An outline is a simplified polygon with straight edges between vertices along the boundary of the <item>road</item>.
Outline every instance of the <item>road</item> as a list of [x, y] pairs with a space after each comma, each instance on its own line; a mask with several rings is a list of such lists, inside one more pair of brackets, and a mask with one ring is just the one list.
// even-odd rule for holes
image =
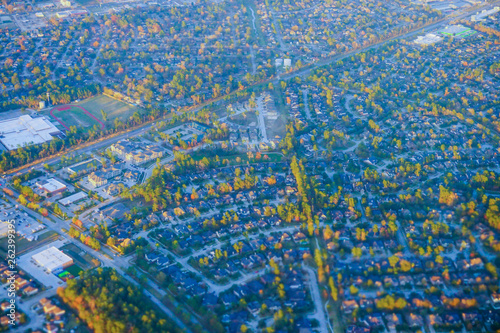
[[[123, 267], [127, 267], [128, 263], [124, 262], [122, 258], [115, 260], [107, 258], [101, 253], [93, 250], [64, 234], [61, 234], [62, 238], [94, 256], [100, 260], [104, 266], [113, 268], [127, 280], [138, 287], [139, 283], [134, 280], [124, 272]], [[316, 312], [314, 316], [320, 324], [321, 332], [328, 332], [329, 330], [325, 321], [327, 317], [321, 302], [321, 298], [315, 273], [311, 268], [304, 266], [310, 277], [311, 285], [311, 294], [315, 304]], [[114, 137], [90, 144], [84, 147], [70, 150], [72, 152], [84, 153], [107, 146], [113, 143], [131, 136], [139, 135], [151, 129], [152, 124], [147, 124], [134, 130], [120, 134]], [[354, 54], [369, 51], [387, 42], [382, 42], [365, 48], [318, 62], [312, 65], [292, 73], [285, 74], [282, 79], [289, 79], [294, 77], [308, 75], [313, 69], [341, 60]], [[190, 331], [178, 317], [165, 306], [153, 295], [145, 289], [144, 293], [174, 322], [189, 333]], [[39, 301], [38, 297], [51, 296], [55, 292], [55, 288], [43, 292], [19, 306], [22, 310], [31, 314], [30, 307]], [[56, 223], [48, 222], [46, 224], [48, 229], [59, 233], [62, 228], [67, 228], [69, 224], [54, 216], [50, 216]], [[471, 13], [466, 13], [455, 17], [449, 18], [434, 24], [425, 27], [426, 30], [431, 30], [440, 26], [448, 23], [452, 20], [459, 19], [471, 15]], [[38, 163], [24, 167], [20, 171], [26, 171], [30, 168], [35, 167], [40, 167], [45, 163], [52, 163], [58, 161], [63, 154], [58, 155]], [[410, 37], [422, 32], [424, 28], [420, 28], [413, 32], [410, 32], [401, 36], [389, 39], [394, 40]], [[251, 279], [260, 274], [262, 271], [256, 271], [239, 279], [236, 283], [240, 283]], [[219, 293], [227, 289], [225, 286], [219, 286], [211, 282], [207, 283], [213, 291]], [[147, 279], [147, 283], [153, 288], [162, 296], [167, 295], [152, 281]], [[187, 258], [177, 258], [185, 268], [191, 271], [197, 271], [187, 263]], [[38, 325], [39, 321], [44, 319], [37, 316], [30, 325]], [[305, 103], [307, 106], [307, 92], [304, 92], [305, 96]], [[491, 6], [500, 3], [498, 0], [496, 3], [488, 5]], [[267, 81], [272, 82], [277, 79], [274, 78]], [[31, 211], [30, 214], [37, 214]], [[44, 220], [41, 216], [39, 220]]]
[[304, 106], [307, 118], [310, 120], [312, 119], [311, 114], [309, 106], [308, 91], [306, 88], [304, 91], [303, 89], [303, 94]]
[[[448, 17], [435, 23], [419, 28], [414, 31], [379, 42], [370, 46], [339, 55], [331, 57], [318, 61], [294, 71], [285, 74], [280, 76], [280, 80], [287, 80], [295, 77], [308, 75], [311, 71], [319, 67], [330, 64], [348, 57], [374, 49], [388, 42], [407, 38], [423, 32], [435, 29], [450, 22], [450, 21], [464, 18], [476, 12], [493, 7], [500, 4], [500, 0], [487, 5], [465, 13]], [[82, 148], [74, 148], [59, 154], [53, 158], [51, 158], [9, 171], [1, 173], [3, 175], [20, 172], [22, 173], [27, 171], [32, 167], [39, 167], [46, 163], [52, 163], [58, 161], [61, 155], [65, 155], [71, 152], [81, 151], [84, 152], [103, 147], [120, 140], [129, 136], [137, 135], [151, 128], [151, 124], [147, 124], [136, 130], [119, 135]], [[239, 91], [236, 91], [222, 97], [200, 104], [189, 111], [199, 110], [209, 104], [222, 100], [229, 96], [234, 95]], [[257, 83], [249, 88], [259, 85], [272, 83], [278, 85], [278, 78], [274, 77]], [[219, 121], [224, 121], [226, 117], [222, 117]], [[280, 44], [284, 42], [279, 38]], [[285, 45], [281, 45], [282, 49]]]
[[[426, 31], [430, 31], [447, 24], [454, 20], [457, 20], [465, 18], [476, 12], [479, 12], [486, 9], [492, 8], [500, 3], [500, 0], [486, 5], [470, 11], [456, 15], [457, 14], [450, 15], [439, 21], [422, 27], [404, 34], [397, 36], [391, 38], [357, 50], [324, 59], [303, 67], [290, 73], [287, 73], [281, 76], [281, 80], [287, 80], [299, 76], [304, 76], [308, 74], [313, 70], [319, 67], [330, 64], [357, 54], [364, 53], [368, 51], [379, 47], [389, 42], [411, 37]], [[267, 80], [271, 82], [274, 80]]]
[[[95, 70], [96, 66], [101, 54], [102, 50], [105, 45], [104, 46], [104, 42], [101, 42], [100, 46], [99, 44], [99, 49], [91, 67], [91, 72], [95, 74]], [[105, 36], [108, 30], [108, 29], [106, 29], [104, 33]]]
[[[158, 164], [154, 163], [149, 168], [144, 171], [144, 176], [142, 180], [142, 183], [145, 183], [147, 179], [151, 177], [153, 172], [153, 171], [157, 165]], [[172, 155], [160, 161], [160, 164], [163, 165], [165, 164], [173, 161], [175, 157], [172, 151], [170, 151], [168, 152]]]
[[[90, 248], [76, 240], [61, 232], [62, 228], [68, 229], [69, 223], [64, 221], [53, 215], [49, 215], [55, 223], [51, 222], [46, 222], [45, 224], [48, 230], [51, 230], [57, 233], [67, 242], [73, 244], [85, 252], [100, 260], [103, 266], [109, 267], [114, 269], [125, 279], [139, 288], [141, 288], [140, 284], [129, 276], [124, 270], [123, 267], [128, 267], [128, 263], [122, 258], [118, 257], [116, 261], [105, 256], [101, 253]], [[145, 295], [149, 297], [154, 304], [161, 310], [175, 323], [181, 328], [187, 332], [192, 332], [189, 328], [171, 311], [158, 299], [148, 291], [144, 290]], [[45, 220], [41, 215], [19, 204], [19, 208], [33, 215], [41, 221]], [[148, 279], [148, 284], [158, 292], [162, 297], [166, 295], [158, 286]], [[10, 198], [8, 199], [14, 204], [18, 204]], [[110, 252], [108, 255], [112, 255]], [[118, 264], [122, 264], [119, 267]], [[28, 313], [32, 313], [30, 310]]]
[[[229, 289], [234, 285], [249, 281], [262, 274], [265, 269], [260, 269], [244, 275], [240, 278], [225, 285], [220, 285], [213, 282], [204, 276], [200, 274], [198, 270], [191, 266], [188, 262], [190, 258], [195, 258], [202, 255], [206, 255], [217, 248], [220, 248], [221, 244], [218, 242], [213, 245], [194, 252], [185, 257], [181, 257], [165, 248], [162, 246], [157, 250], [164, 255], [169, 255], [174, 257], [176, 263], [181, 264], [184, 269], [201, 277], [203, 281], [209, 288], [209, 292], [213, 292], [217, 295]], [[298, 230], [296, 226], [267, 230], [248, 238], [251, 240], [257, 238], [262, 234], [267, 235], [274, 232], [290, 232]], [[241, 236], [236, 238], [232, 239], [233, 243], [246, 240], [246, 236]], [[151, 246], [155, 249], [156, 244], [148, 238], [143, 236], [142, 237], [149, 241]], [[137, 237], [141, 236], [140, 233]]]
[[315, 313], [309, 316], [319, 321], [320, 332], [331, 332], [329, 329], [329, 325], [327, 325], [327, 321], [329, 321], [329, 318], [326, 314], [325, 310], [323, 306], [316, 275], [315, 271], [306, 265], [302, 265], [302, 268], [308, 273], [311, 290], [311, 296], [315, 305]]
[[262, 141], [267, 142], [268, 142], [267, 132], [265, 122], [263, 111], [265, 107], [264, 105], [263, 96], [260, 96], [257, 100], [258, 119], [258, 123], [260, 130], [262, 138]]
[[23, 300], [23, 303], [20, 303], [20, 298], [17, 298], [16, 307], [26, 314], [27, 314], [29, 320], [28, 324], [12, 329], [10, 329], [10, 332], [24, 332], [29, 329], [34, 330], [41, 328], [45, 320], [45, 315], [38, 315], [33, 311], [31, 310], [33, 306], [39, 303], [42, 298], [55, 296], [58, 288], [52, 288], [41, 292], [32, 297], [27, 300]]
[[99, 149], [111, 145], [111, 144], [129, 137], [134, 136], [140, 135], [150, 130], [153, 125], [149, 123], [139, 128], [128, 132], [124, 132], [116, 136], [99, 141], [95, 141], [87, 145], [81, 145], [68, 150], [57, 154], [53, 157], [44, 159], [38, 161], [20, 168], [5, 172], [2, 173], [2, 175], [6, 175], [16, 173], [23, 173], [28, 171], [34, 168], [41, 168], [46, 163], [50, 164], [59, 161], [61, 157], [73, 153], [78, 153], [80, 154], [89, 153], [94, 150]]

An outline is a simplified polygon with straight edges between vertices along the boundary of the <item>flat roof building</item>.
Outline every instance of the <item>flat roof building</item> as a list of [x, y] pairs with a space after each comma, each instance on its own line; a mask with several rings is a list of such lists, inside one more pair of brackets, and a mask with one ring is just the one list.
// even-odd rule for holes
[[67, 197], [60, 200], [59, 201], [63, 206], [67, 206], [82, 199], [86, 198], [89, 196], [84, 192], [79, 192]]
[[32, 256], [32, 260], [33, 260], [37, 263], [42, 266], [50, 272], [54, 272], [65, 268], [73, 264], [73, 259], [55, 247], [53, 246], [49, 248]]
[[37, 186], [48, 194], [55, 194], [60, 193], [66, 190], [66, 185], [53, 178], [52, 178], [42, 182], [37, 182], [36, 184]]
[[57, 135], [61, 134], [60, 130], [56, 128], [53, 124], [44, 117], [33, 118], [28, 115], [24, 115], [16, 118], [0, 121], [0, 141], [8, 150], [12, 150], [30, 145], [43, 143], [52, 140]]
[[470, 28], [466, 27], [462, 25], [450, 25], [452, 26], [447, 26], [442, 30], [438, 32], [441, 34], [447, 36], [458, 37], [462, 38], [463, 37], [467, 37], [475, 33], [475, 31]]
[[414, 42], [415, 44], [422, 45], [430, 45], [439, 42], [443, 40], [443, 38], [434, 34], [427, 34], [424, 36], [419, 36]]

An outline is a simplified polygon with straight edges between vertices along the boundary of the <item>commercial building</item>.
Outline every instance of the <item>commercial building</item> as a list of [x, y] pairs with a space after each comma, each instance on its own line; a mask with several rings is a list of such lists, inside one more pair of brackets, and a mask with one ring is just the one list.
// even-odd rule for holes
[[119, 203], [112, 206], [100, 210], [100, 218], [103, 219], [108, 219], [112, 221], [115, 220], [120, 220], [124, 218], [126, 213], [129, 211], [127, 207], [123, 204]]
[[60, 130], [56, 128], [53, 124], [44, 117], [33, 118], [28, 115], [24, 115], [16, 118], [0, 121], [0, 141], [8, 150], [12, 150], [30, 145], [43, 143], [52, 140], [56, 136], [61, 134]]
[[67, 189], [66, 185], [53, 178], [49, 179], [46, 179], [48, 180], [42, 182], [38, 182], [35, 184], [47, 194], [57, 194], [63, 192]]
[[89, 196], [84, 192], [79, 192], [67, 197], [60, 200], [59, 201], [63, 206], [67, 206], [82, 199], [86, 198]]
[[443, 40], [443, 38], [437, 35], [428, 33], [424, 36], [419, 36], [414, 42], [415, 44], [422, 45], [429, 45], [437, 43]]
[[439, 33], [446, 36], [457, 37], [462, 38], [467, 37], [475, 33], [475, 31], [470, 28], [460, 25], [452, 25], [450, 26], [446, 26], [444, 30], [439, 31]]
[[135, 146], [128, 141], [126, 140], [122, 140], [110, 146], [110, 150], [114, 153], [115, 153], [120, 157], [124, 159], [126, 154], [131, 151], [135, 149]]
[[54, 272], [65, 268], [73, 264], [73, 259], [55, 247], [53, 246], [49, 248], [30, 257], [38, 264], [45, 268], [48, 272]]
[[163, 150], [156, 146], [147, 146], [143, 148], [135, 145], [126, 140], [122, 140], [110, 146], [110, 150], [122, 159], [136, 165], [139, 164], [162, 157], [163, 155]]

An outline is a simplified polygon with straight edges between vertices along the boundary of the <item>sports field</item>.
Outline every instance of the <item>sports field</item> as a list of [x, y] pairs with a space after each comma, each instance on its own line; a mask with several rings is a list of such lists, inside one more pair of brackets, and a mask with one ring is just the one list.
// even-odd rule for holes
[[[102, 129], [114, 127], [114, 122], [117, 118], [123, 121], [129, 118], [137, 111], [141, 113], [145, 111], [142, 109], [103, 95], [99, 95], [79, 102], [74, 104], [54, 107], [49, 112], [51, 117], [61, 124], [67, 131], [72, 126], [79, 128], [90, 129], [96, 124]], [[107, 115], [104, 119], [102, 112]]]
[[104, 95], [98, 95], [100, 96], [93, 97], [80, 102], [75, 104], [82, 107], [89, 111], [93, 115], [99, 119], [103, 121], [101, 111], [102, 110], [107, 114], [107, 118], [106, 125], [112, 125], [115, 119], [119, 118], [123, 121], [131, 117], [133, 113], [137, 111], [141, 113], [145, 111], [141, 108], [130, 105], [124, 102], [119, 101]]
[[105, 124], [100, 120], [83, 107], [74, 105], [66, 105], [64, 106], [59, 106], [54, 108], [50, 111], [50, 115], [56, 120], [67, 130], [69, 130], [71, 126], [81, 127], [86, 128], [90, 128], [97, 124], [103, 129], [105, 128]]

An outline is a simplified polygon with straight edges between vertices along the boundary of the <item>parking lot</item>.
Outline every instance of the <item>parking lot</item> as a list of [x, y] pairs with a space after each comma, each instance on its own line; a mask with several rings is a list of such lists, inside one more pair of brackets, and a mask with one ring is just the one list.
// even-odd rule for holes
[[47, 25], [47, 21], [45, 17], [38, 17], [34, 14], [26, 14], [24, 15], [14, 15], [12, 16], [14, 20], [14, 21], [17, 25], [23, 32], [26, 31], [30, 31], [43, 28]]
[[12, 207], [5, 210], [0, 216], [2, 220], [15, 220], [15, 229], [17, 234], [25, 238], [29, 241], [37, 240], [37, 233], [45, 228], [45, 226], [37, 221], [26, 213], [15, 208], [16, 207]]

